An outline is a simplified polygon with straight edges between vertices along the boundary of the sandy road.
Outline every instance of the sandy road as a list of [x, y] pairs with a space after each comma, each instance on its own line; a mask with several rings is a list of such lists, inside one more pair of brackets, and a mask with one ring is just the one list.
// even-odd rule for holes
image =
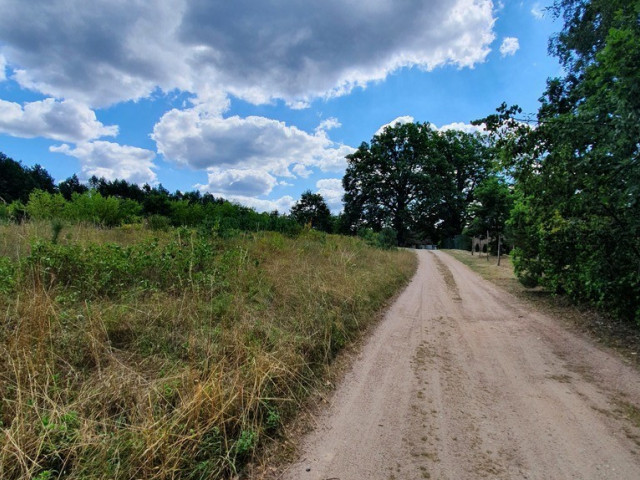
[[562, 327], [558, 321], [533, 311], [516, 298], [492, 285], [443, 252], [419, 251], [419, 271], [369, 339], [333, 397], [328, 408], [317, 418], [317, 427], [302, 441], [300, 461], [285, 471], [284, 479], [301, 480], [529, 478], [533, 479], [640, 479], [640, 429], [629, 419], [630, 405], [640, 406], [640, 375], [612, 354]]

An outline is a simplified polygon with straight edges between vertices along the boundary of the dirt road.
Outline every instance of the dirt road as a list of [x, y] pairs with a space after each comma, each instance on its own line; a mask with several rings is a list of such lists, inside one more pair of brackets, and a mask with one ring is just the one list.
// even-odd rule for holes
[[539, 479], [640, 479], [640, 416], [633, 406], [640, 406], [640, 375], [620, 359], [565, 328], [556, 320], [535, 312], [516, 298], [492, 285], [443, 252], [418, 251], [420, 265], [416, 276], [369, 339], [330, 402], [330, 406], [317, 419], [317, 428], [302, 441], [300, 461], [284, 473], [285, 480], [434, 479], [518, 478]]

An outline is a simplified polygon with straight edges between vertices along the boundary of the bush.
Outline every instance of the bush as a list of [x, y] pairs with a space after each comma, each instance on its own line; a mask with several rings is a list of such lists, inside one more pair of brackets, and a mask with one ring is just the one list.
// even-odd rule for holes
[[397, 233], [393, 229], [386, 227], [379, 232], [375, 232], [371, 229], [362, 228], [358, 230], [358, 236], [364, 240], [368, 245], [387, 250], [397, 247]]
[[384, 249], [391, 249], [397, 247], [397, 232], [391, 228], [383, 228], [378, 235], [377, 244], [378, 247]]
[[16, 282], [16, 269], [14, 265], [9, 258], [0, 255], [0, 293], [5, 294], [12, 292], [15, 286]]
[[171, 227], [171, 222], [169, 218], [165, 216], [157, 214], [155, 214], [148, 217], [147, 222], [148, 227], [152, 230], [159, 231], [166, 231]]

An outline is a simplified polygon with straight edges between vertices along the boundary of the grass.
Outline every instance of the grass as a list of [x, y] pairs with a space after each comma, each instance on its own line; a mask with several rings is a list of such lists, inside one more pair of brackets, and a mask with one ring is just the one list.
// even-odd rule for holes
[[415, 257], [411, 252], [375, 250], [357, 239], [307, 232], [293, 239], [274, 233], [244, 234], [223, 238], [182, 229], [154, 233], [138, 226], [103, 229], [80, 225], [65, 225], [57, 232], [47, 222], [0, 226], [0, 267], [8, 280], [0, 291], [0, 306], [3, 317], [0, 333], [0, 479], [214, 479], [235, 476], [265, 446], [278, 440], [282, 424], [296, 415], [302, 402], [318, 386], [338, 351], [357, 339], [376, 317], [376, 312], [405, 284], [415, 270]]
[[517, 279], [513, 271], [513, 266], [508, 255], [501, 256], [501, 265], [497, 266], [497, 257], [491, 256], [488, 261], [486, 255], [471, 255], [469, 251], [455, 250], [443, 250], [447, 253], [468, 266], [483, 277], [529, 303], [536, 308], [566, 322], [570, 326], [588, 334], [598, 341], [617, 350], [625, 359], [629, 363], [640, 368], [640, 330], [637, 326], [608, 317], [587, 306], [571, 304], [565, 297], [554, 295], [539, 287], [532, 289], [524, 287]]

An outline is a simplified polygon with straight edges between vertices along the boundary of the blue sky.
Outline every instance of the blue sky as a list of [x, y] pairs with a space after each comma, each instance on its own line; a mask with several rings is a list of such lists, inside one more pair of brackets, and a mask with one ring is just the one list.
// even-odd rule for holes
[[95, 175], [141, 183], [162, 184], [171, 191], [200, 189], [263, 210], [286, 210], [307, 189], [323, 194], [334, 212], [341, 208], [341, 181], [345, 166], [344, 156], [393, 120], [430, 122], [438, 128], [469, 128], [469, 121], [491, 114], [502, 101], [519, 104], [525, 112], [535, 112], [547, 78], [561, 74], [558, 62], [546, 54], [549, 36], [561, 28], [540, 1], [440, 0], [325, 0], [314, 5], [302, 0], [160, 0], [154, 3], [143, 0], [0, 0], [0, 151], [26, 165], [41, 164], [59, 181], [77, 173], [82, 180]]

